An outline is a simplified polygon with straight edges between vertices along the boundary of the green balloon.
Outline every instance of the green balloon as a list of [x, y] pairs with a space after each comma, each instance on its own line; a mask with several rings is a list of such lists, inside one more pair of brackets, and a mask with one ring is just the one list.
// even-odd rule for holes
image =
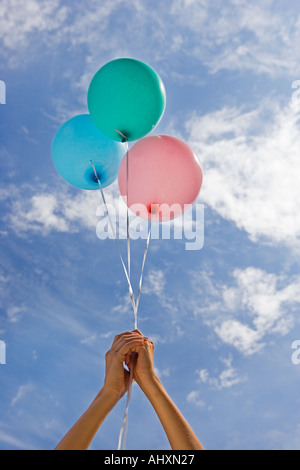
[[107, 63], [97, 72], [91, 82], [88, 92], [88, 106], [90, 114], [98, 128], [107, 136], [116, 141], [123, 141], [125, 136], [126, 140], [131, 141], [137, 140], [143, 137], [154, 129], [162, 117], [166, 104], [166, 94], [164, 84], [156, 71], [146, 64], [138, 60], [127, 58], [122, 58]]

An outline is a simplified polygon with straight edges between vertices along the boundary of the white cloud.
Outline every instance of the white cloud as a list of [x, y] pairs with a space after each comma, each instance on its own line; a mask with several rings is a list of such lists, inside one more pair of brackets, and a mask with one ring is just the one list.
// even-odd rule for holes
[[299, 71], [299, 50], [297, 46], [299, 42], [299, 7], [293, 4], [284, 9], [277, 3], [271, 0], [255, 0], [251, 2], [240, 0], [235, 0], [211, 2], [206, 0], [200, 1], [175, 0], [172, 5], [171, 13], [179, 31], [181, 26], [191, 33], [185, 35], [186, 40], [183, 47], [190, 54], [204, 62], [213, 73], [223, 69], [230, 70], [250, 70], [256, 74], [262, 73], [269, 75], [274, 75]]
[[[46, 235], [52, 231], [63, 232], [73, 232], [78, 231], [78, 227], [92, 228], [96, 229], [97, 218], [96, 217], [96, 210], [99, 203], [99, 195], [86, 191], [79, 191], [75, 198], [71, 193], [65, 192], [52, 191], [44, 188], [40, 190], [34, 195], [30, 195], [34, 190], [33, 188], [25, 190], [22, 186], [18, 195], [14, 195], [10, 202], [11, 206], [10, 214], [7, 218], [10, 226], [17, 233], [22, 233], [30, 231], [36, 231]], [[24, 193], [29, 195], [24, 198]]]
[[[250, 267], [244, 270], [235, 270], [232, 275], [236, 285], [231, 286], [223, 285], [214, 285], [211, 280], [211, 274], [205, 273], [195, 276], [193, 286], [196, 293], [196, 297], [192, 296], [189, 302], [189, 307], [193, 306], [194, 314], [204, 315], [204, 321], [212, 327], [214, 331], [221, 340], [246, 355], [252, 354], [262, 349], [266, 343], [268, 335], [275, 334], [285, 334], [292, 328], [294, 319], [293, 314], [294, 305], [300, 302], [300, 280], [296, 278], [288, 282], [285, 277], [267, 273], [259, 269]], [[46, 234], [54, 230], [62, 232], [73, 232], [85, 227], [89, 229], [96, 229], [96, 208], [100, 201], [98, 192], [79, 191], [75, 197], [68, 193], [49, 192], [45, 189], [26, 199], [14, 194], [10, 219], [11, 227], [19, 233], [34, 231]], [[152, 269], [146, 272], [142, 293], [146, 295], [155, 295], [162, 307], [170, 312], [173, 331], [178, 338], [182, 333], [178, 320], [178, 306], [168, 295], [166, 273], [163, 269]], [[120, 300], [120, 304], [115, 307], [113, 311], [127, 314], [132, 310], [128, 293], [125, 297]], [[9, 321], [17, 321], [21, 309], [11, 307], [8, 313]], [[114, 204], [116, 200], [116, 189], [112, 188], [107, 194], [108, 202]], [[197, 283], [205, 289], [205, 297], [201, 296], [201, 303], [197, 299]]]
[[[252, 354], [263, 348], [265, 344], [263, 341], [268, 335], [276, 333], [283, 335], [288, 333], [292, 328], [294, 323], [292, 306], [300, 303], [300, 279], [298, 278], [281, 288], [280, 285], [283, 281], [287, 282], [284, 278], [273, 274], [269, 274], [259, 269], [250, 267], [245, 270], [236, 269], [233, 273], [237, 286], [229, 288], [223, 287], [223, 299], [228, 311], [240, 316], [240, 318], [244, 318], [243, 312], [245, 312], [248, 319], [247, 323], [232, 317], [226, 319], [215, 326], [215, 332], [224, 342], [233, 346], [241, 352], [247, 355]], [[237, 300], [233, 303], [228, 303], [228, 291], [231, 297]]]
[[34, 384], [30, 383], [22, 385], [18, 388], [18, 390], [16, 394], [12, 399], [11, 402], [11, 406], [13, 407], [26, 396], [30, 393], [34, 391], [36, 388], [36, 386]]
[[206, 406], [205, 402], [201, 399], [201, 395], [199, 391], [193, 390], [195, 391], [191, 391], [187, 396], [187, 401], [192, 404], [194, 404], [198, 407], [202, 408]]
[[164, 292], [166, 284], [165, 275], [163, 271], [158, 269], [153, 269], [148, 273], [146, 281], [143, 289], [143, 293], [146, 294], [152, 295], [153, 294], [161, 298], [164, 296]]
[[[9, 433], [6, 429], [4, 430], [0, 429], [0, 442], [11, 447], [11, 446], [16, 448], [17, 449], [22, 449], [27, 450], [34, 449], [34, 446], [23, 440], [18, 438], [13, 435], [12, 436], [11, 430]], [[35, 449], [36, 451], [36, 446]]]
[[79, 191], [76, 197], [67, 196], [62, 202], [62, 212], [65, 219], [69, 224], [80, 225], [80, 226], [95, 229], [97, 220], [96, 215], [96, 210], [100, 203], [100, 195], [98, 191], [94, 192]]
[[96, 334], [93, 334], [89, 336], [84, 338], [85, 339], [80, 340], [80, 344], [87, 345], [89, 346], [95, 344], [95, 343], [97, 339], [97, 338]]
[[129, 293], [129, 291], [126, 295], [121, 298], [118, 299], [119, 303], [115, 306], [112, 309], [112, 313], [123, 315], [127, 315], [132, 312], [132, 315], [134, 315], [133, 308], [130, 298]]
[[264, 334], [236, 320], [226, 320], [220, 324], [222, 325], [216, 327], [215, 330], [216, 333], [224, 343], [228, 344], [234, 347], [242, 353], [249, 355], [257, 352], [263, 348], [264, 344], [260, 342]]
[[15, 323], [19, 321], [20, 317], [20, 315], [19, 314], [24, 311], [24, 307], [22, 307], [12, 306], [7, 309], [7, 313], [8, 319], [11, 323]]
[[195, 371], [198, 376], [198, 382], [203, 383], [216, 390], [221, 390], [226, 388], [230, 388], [236, 385], [245, 381], [247, 376], [240, 376], [236, 370], [232, 365], [232, 357], [227, 359], [221, 359], [225, 366], [225, 368], [219, 373], [217, 377], [211, 377], [211, 375], [206, 369], [202, 369]]
[[[250, 70], [255, 74], [264, 74], [274, 76], [289, 73], [294, 74], [300, 71], [299, 62], [300, 54], [297, 46], [300, 38], [299, 28], [300, 18], [299, 6], [293, 5], [283, 8], [274, 1], [266, 0], [255, 0], [251, 2], [238, 0], [217, 0], [213, 2], [206, 0], [173, 0], [171, 7], [164, 2], [160, 2], [154, 10], [141, 1], [130, 2], [130, 4], [117, 0], [99, 5], [91, 2], [89, 11], [76, 16], [74, 23], [68, 29], [71, 40], [75, 43], [86, 44], [90, 52], [89, 61], [80, 83], [86, 85], [90, 77], [91, 65], [99, 60], [99, 52], [93, 47], [96, 41], [103, 44], [102, 55], [109, 50], [120, 57], [127, 54], [134, 49], [136, 55], [140, 54], [159, 62], [166, 73], [173, 73], [173, 66], [169, 67], [170, 54], [176, 54], [175, 62], [181, 54], [197, 60], [201, 65], [205, 64], [212, 74], [220, 70]], [[109, 26], [114, 14], [119, 11], [119, 15], [130, 15], [132, 20], [129, 26], [124, 22], [122, 35], [111, 35], [109, 44], [105, 41], [98, 41], [101, 37], [107, 35]], [[135, 25], [133, 37], [130, 33], [132, 23]], [[102, 17], [101, 25], [95, 20]], [[151, 30], [151, 43], [147, 40]], [[125, 34], [127, 38], [126, 45], [123, 40]]]
[[238, 384], [245, 381], [246, 380], [246, 376], [239, 376], [236, 370], [232, 365], [232, 359], [230, 358], [228, 359], [224, 359], [223, 361], [226, 367], [225, 368], [220, 374], [219, 377], [219, 388], [229, 388]]
[[[75, 194], [67, 189], [67, 185], [55, 189], [51, 189], [45, 186], [37, 187], [29, 187], [25, 185], [19, 187], [19, 190], [9, 194], [9, 190], [2, 190], [2, 196], [10, 206], [10, 210], [6, 218], [11, 228], [17, 233], [21, 234], [26, 232], [35, 231], [46, 235], [52, 231], [61, 232], [77, 232], [82, 228], [93, 229], [99, 237], [104, 236], [112, 239], [114, 238], [103, 202], [99, 190], [92, 191], [78, 190]], [[126, 239], [127, 234], [126, 217], [126, 206], [119, 192], [118, 183], [114, 182], [110, 187], [104, 189], [105, 198], [110, 216], [115, 232], [120, 239]], [[130, 212], [130, 232], [131, 238], [147, 238], [148, 232], [148, 223]]]
[[281, 243], [300, 249], [300, 220], [298, 216], [298, 210], [300, 203], [299, 180], [300, 168], [299, 152], [300, 128], [300, 108], [292, 101], [285, 107], [265, 102], [258, 108], [251, 111], [245, 111], [235, 108], [225, 108], [203, 116], [194, 115], [186, 124], [190, 144], [200, 156], [204, 169], [204, 182], [200, 198], [224, 218], [233, 221], [240, 229], [244, 229], [249, 235], [250, 239], [255, 242], [262, 241], [275, 244]]
[[166, 273], [160, 269], [153, 268], [147, 272], [147, 276], [145, 278], [144, 285], [142, 290], [142, 294], [151, 296], [155, 295], [157, 297], [160, 304], [164, 309], [168, 310], [171, 316], [170, 320], [172, 320], [173, 332], [177, 337], [182, 336], [183, 333], [180, 327], [177, 323], [178, 309], [175, 303], [167, 291]]
[[[169, 312], [171, 317], [170, 319], [172, 323], [172, 335], [170, 331], [167, 336], [152, 336], [153, 341], [163, 343], [173, 339], [174, 334], [177, 338], [183, 334], [179, 325], [176, 325], [177, 321], [177, 315], [178, 309], [168, 295], [166, 287], [167, 282], [166, 279], [166, 274], [163, 270], [154, 268], [148, 269], [145, 267], [144, 277], [142, 285], [141, 296], [147, 295], [152, 297], [155, 296], [162, 308]], [[122, 315], [125, 314], [132, 313], [133, 317], [133, 309], [129, 294], [127, 293], [118, 299], [118, 304], [111, 311]], [[133, 285], [134, 295], [137, 296], [137, 286]], [[141, 276], [139, 271], [137, 274], [137, 280]], [[142, 320], [146, 320], [144, 316]], [[139, 311], [138, 313], [138, 319], [139, 317]]]
[[[285, 335], [293, 328], [295, 320], [295, 312], [300, 302], [300, 277], [289, 278], [283, 275], [271, 274], [257, 268], [249, 267], [245, 269], [235, 269], [232, 274], [234, 282], [231, 286], [224, 284], [215, 285], [213, 289], [209, 289], [209, 274], [203, 275], [195, 274], [192, 287], [193, 291], [189, 304], [195, 315], [201, 315], [205, 324], [211, 327], [222, 342], [234, 348], [244, 355], [251, 355], [263, 349], [274, 334]], [[202, 371], [203, 381], [205, 381], [205, 371]], [[202, 305], [197, 309], [197, 304]]]
[[20, 48], [24, 51], [24, 46], [29, 46], [30, 40], [34, 38], [33, 34], [36, 33], [40, 34], [44, 32], [50, 32], [55, 31], [62, 26], [67, 16], [68, 9], [60, 4], [60, 0], [2, 0], [0, 6], [0, 38], [5, 49], [11, 50]]
[[24, 231], [29, 229], [34, 230], [38, 230], [42, 229], [46, 232], [53, 230], [64, 232], [68, 232], [68, 225], [64, 218], [58, 215], [58, 210], [59, 202], [55, 195], [51, 194], [40, 194], [32, 196], [29, 202], [29, 208], [26, 210], [23, 205], [23, 201], [19, 201], [15, 203], [15, 209], [17, 209], [15, 213], [11, 215], [11, 221], [14, 227], [18, 230]]
[[163, 379], [164, 378], [169, 378], [170, 376], [170, 369], [168, 368], [161, 370], [155, 367], [155, 372], [159, 378]]
[[[172, 62], [176, 62], [181, 55], [191, 56], [201, 64], [205, 64], [212, 74], [222, 69], [231, 70], [250, 70], [255, 74], [262, 73], [273, 76], [289, 73], [296, 73], [300, 70], [299, 63], [299, 5], [290, 2], [283, 7], [280, 3], [269, 0], [255, 0], [251, 2], [238, 0], [217, 0], [213, 2], [206, 0], [174, 0], [170, 6], [165, 2], [158, 2], [155, 8], [141, 0], [126, 2], [122, 0], [105, 0], [101, 1], [89, 0], [84, 4], [74, 3], [71, 9], [58, 0], [2, 0], [0, 11], [0, 36], [5, 48], [17, 56], [18, 49], [22, 51], [38, 38], [43, 47], [66, 44], [71, 48], [85, 46], [86, 59], [77, 78], [73, 82], [74, 86], [85, 90], [95, 70], [95, 64], [102, 64], [105, 58], [123, 57], [133, 55], [154, 61], [158, 61], [167, 73], [174, 73]], [[10, 59], [10, 63], [18, 63], [13, 54], [6, 54]], [[170, 60], [172, 54], [176, 54], [175, 61]]]

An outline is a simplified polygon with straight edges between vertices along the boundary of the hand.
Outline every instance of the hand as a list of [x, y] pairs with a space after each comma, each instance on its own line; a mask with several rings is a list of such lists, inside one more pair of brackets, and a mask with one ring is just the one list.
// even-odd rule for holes
[[150, 384], [156, 377], [154, 365], [154, 343], [148, 340], [148, 338], [143, 336], [139, 330], [135, 330], [144, 340], [137, 354], [127, 355], [125, 362], [129, 369], [134, 366], [133, 377], [140, 387], [143, 388]]
[[106, 371], [104, 385], [104, 390], [117, 399], [119, 399], [125, 394], [128, 388], [130, 373], [124, 368], [123, 364], [125, 361], [129, 363], [132, 352], [138, 354], [142, 347], [145, 340], [141, 333], [136, 331], [126, 332], [115, 336], [111, 349], [105, 354], [106, 367]]

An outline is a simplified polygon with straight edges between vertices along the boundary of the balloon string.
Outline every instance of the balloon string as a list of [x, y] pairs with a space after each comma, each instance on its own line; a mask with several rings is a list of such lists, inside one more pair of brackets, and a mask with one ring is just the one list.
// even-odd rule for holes
[[[116, 129], [116, 131], [123, 137], [123, 142], [127, 144], [126, 161], [126, 185], [127, 219], [127, 252], [128, 274], [130, 280], [131, 268], [131, 262], [130, 239], [130, 234], [129, 230], [130, 226], [129, 213], [129, 149], [128, 140], [126, 136], [121, 132]], [[144, 254], [141, 273], [139, 282], [138, 293], [136, 299], [136, 307], [134, 311], [135, 319], [135, 329], [137, 329], [137, 315], [140, 298], [142, 285], [142, 281], [145, 263], [149, 245], [151, 233], [151, 218], [150, 220], [150, 229], [148, 235], [146, 246]]]
[[117, 248], [123, 269], [128, 283], [129, 291], [130, 298], [135, 316], [136, 316], [136, 308], [133, 291], [130, 279], [123, 259], [119, 245], [118, 241], [108, 209], [101, 183], [94, 165], [93, 161], [91, 161], [91, 164], [93, 168], [95, 175], [95, 177], [100, 189], [100, 191], [105, 208], [106, 212], [107, 212], [110, 225], [114, 238]]
[[127, 140], [127, 144], [126, 165], [126, 187], [127, 215], [127, 250], [128, 270], [129, 277], [130, 279], [131, 262], [130, 243], [129, 222], [129, 151], [128, 142]]
[[[93, 161], [91, 161], [92, 166], [95, 174], [96, 180], [99, 186], [102, 198], [108, 217], [110, 225], [114, 238], [125, 275], [128, 283], [130, 297], [133, 308], [135, 320], [135, 329], [137, 329], [137, 316], [141, 293], [143, 276], [145, 265], [147, 255], [151, 237], [151, 218], [150, 221], [150, 226], [144, 253], [141, 272], [140, 276], [139, 285], [136, 301], [135, 302], [131, 281], [123, 259], [119, 245], [118, 241], [108, 209], [102, 186], [96, 170]], [[130, 238], [129, 235], [129, 228], [128, 231], [128, 238]]]
[[[129, 146], [128, 141], [126, 135], [125, 137], [121, 132], [121, 135], [123, 135], [123, 139], [126, 143], [127, 145], [126, 160], [126, 202], [127, 210], [126, 208], [127, 226], [127, 256], [128, 270], [129, 280], [131, 277], [131, 260], [130, 239], [130, 229], [129, 208]], [[134, 316], [134, 329], [137, 329], [137, 312], [138, 308], [136, 304], [135, 303]]]
[[[142, 288], [142, 282], [146, 259], [151, 237], [151, 217], [150, 220], [150, 226], [144, 252], [140, 277], [138, 291], [136, 301], [134, 300], [134, 296], [130, 278], [130, 245], [129, 222], [128, 203], [127, 205], [127, 247], [128, 267], [128, 271], [127, 271], [121, 252], [116, 234], [111, 219], [108, 209], [102, 186], [93, 162], [91, 161], [92, 166], [94, 171], [96, 180], [99, 186], [102, 198], [108, 217], [111, 228], [116, 244], [122, 265], [125, 273], [129, 288], [129, 292], [134, 312], [134, 316], [135, 322], [134, 329], [137, 329], [137, 316], [140, 299]], [[123, 444], [123, 449], [125, 449], [128, 426], [128, 413], [131, 396], [133, 379], [133, 371], [135, 364], [134, 360], [130, 369], [130, 373], [126, 405], [123, 421], [119, 436], [118, 446], [118, 450], [121, 449], [123, 433], [124, 433]], [[127, 170], [127, 196], [128, 194], [128, 172]], [[128, 149], [127, 151], [127, 166], [128, 164]], [[128, 196], [126, 201], [128, 202]]]
[[[128, 388], [126, 406], [123, 420], [119, 436], [118, 445], [118, 446], [117, 450], [121, 450], [121, 448], [125, 451], [127, 435], [128, 427], [128, 417], [129, 405], [131, 397], [132, 391], [133, 377], [134, 369], [136, 362], [136, 355], [134, 352], [131, 356], [132, 360], [132, 364], [130, 368], [130, 374]], [[122, 443], [122, 437], [123, 439], [123, 446]], [[123, 436], [123, 432], [124, 434], [124, 439]]]
[[128, 139], [125, 134], [116, 129], [115, 130], [122, 138], [122, 143], [126, 143], [127, 147], [126, 156], [126, 195], [127, 217], [127, 265], [129, 280], [131, 276], [131, 259], [130, 248], [129, 219], [129, 148]]
[[[151, 237], [151, 218], [150, 221], [150, 226], [147, 239], [146, 245], [143, 258], [141, 273], [139, 282], [139, 286], [137, 295], [136, 300], [136, 313], [137, 313], [139, 305], [142, 288], [142, 284], [144, 269], [147, 255]], [[137, 328], [137, 318], [135, 319], [136, 323], [136, 330]]]
[[[118, 446], [118, 450], [120, 450], [122, 445], [122, 438], [124, 432], [123, 449], [125, 449], [126, 443], [128, 424], [128, 413], [131, 396], [133, 377], [133, 370], [135, 366], [136, 360], [136, 355], [132, 365], [130, 369], [130, 376], [129, 381], [127, 398], [124, 416], [119, 436]], [[142, 287], [142, 282], [145, 263], [150, 242], [151, 234], [151, 218], [150, 220], [150, 226], [148, 236], [144, 253], [142, 266], [137, 297], [136, 302], [136, 307], [134, 312], [135, 314], [135, 329], [137, 329], [137, 314], [140, 298]]]

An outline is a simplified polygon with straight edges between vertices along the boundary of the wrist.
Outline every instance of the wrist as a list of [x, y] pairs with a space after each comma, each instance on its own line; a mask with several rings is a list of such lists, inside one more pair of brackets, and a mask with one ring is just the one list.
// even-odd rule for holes
[[109, 403], [113, 406], [122, 398], [122, 394], [117, 392], [117, 391], [110, 389], [106, 386], [104, 385], [97, 395], [95, 399], [96, 400], [104, 400], [108, 403]]
[[163, 388], [162, 384], [158, 377], [154, 372], [152, 375], [146, 377], [141, 380], [137, 380], [137, 382], [140, 387], [145, 394], [150, 398], [150, 396], [155, 395], [155, 394], [160, 392]]

